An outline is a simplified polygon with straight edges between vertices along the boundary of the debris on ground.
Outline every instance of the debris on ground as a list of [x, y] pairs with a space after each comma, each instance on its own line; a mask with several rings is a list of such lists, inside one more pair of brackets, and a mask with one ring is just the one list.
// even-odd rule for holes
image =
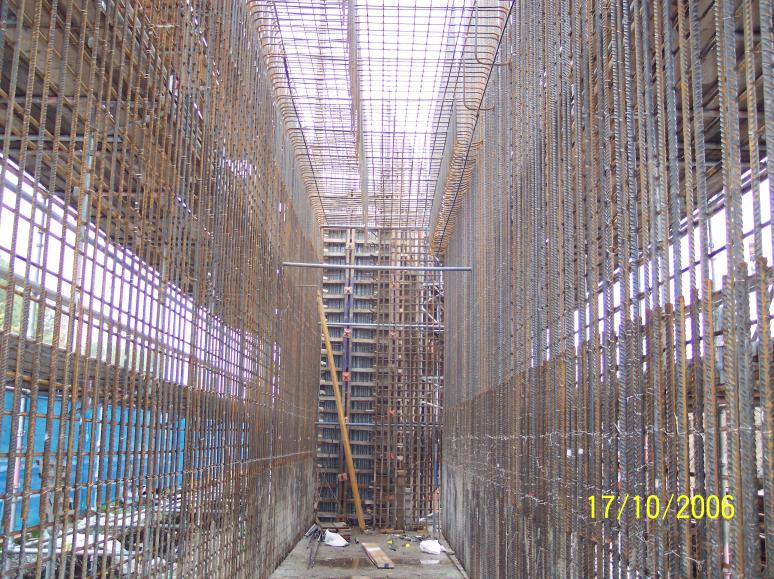
[[420, 550], [425, 553], [435, 555], [439, 555], [447, 550], [436, 540], [434, 539], [428, 539], [420, 542]]
[[339, 534], [335, 532], [331, 531], [325, 531], [323, 538], [323, 541], [326, 545], [334, 547], [346, 547], [350, 543]]

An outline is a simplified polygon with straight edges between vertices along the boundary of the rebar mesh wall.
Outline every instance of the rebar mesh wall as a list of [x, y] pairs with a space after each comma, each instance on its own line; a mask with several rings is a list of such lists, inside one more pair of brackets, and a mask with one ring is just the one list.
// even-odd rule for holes
[[[469, 156], [470, 190], [460, 178], [457, 225], [438, 224], [449, 238], [447, 263], [474, 266], [473, 276], [447, 280], [446, 384], [444, 422], [443, 518], [445, 534], [473, 577], [770, 576], [774, 573], [774, 393], [770, 382], [772, 261], [771, 195], [765, 146], [774, 140], [774, 44], [771, 0], [665, 0], [649, 1], [542, 0], [515, 3], [478, 116], [476, 135], [481, 148]], [[680, 519], [675, 498], [679, 495], [732, 495], [735, 512], [729, 520], [692, 513]], [[635, 510], [634, 496], [659, 496], [661, 511], [655, 520]], [[613, 511], [591, 518], [588, 496], [615, 495]]]
[[315, 405], [319, 344], [314, 292], [298, 286], [318, 284], [318, 274], [279, 271], [283, 259], [320, 261], [319, 238], [280, 113], [276, 108], [265, 47], [277, 42], [260, 5], [238, 1], [148, 2], [11, 0], [0, 3], [0, 121], [2, 200], [0, 208], [0, 360], [5, 378], [0, 424], [1, 575], [19, 577], [78, 577], [85, 576], [266, 577], [291, 547], [312, 515]]
[[[377, 335], [374, 449], [375, 455], [374, 524], [379, 528], [414, 529], [426, 525], [428, 516], [433, 512], [433, 498], [439, 482], [437, 469], [440, 456], [440, 411], [442, 383], [443, 284], [438, 272], [383, 270], [376, 274], [378, 280]], [[436, 263], [428, 252], [428, 235], [423, 231], [409, 229], [379, 230], [381, 265], [410, 267], [431, 266]]]

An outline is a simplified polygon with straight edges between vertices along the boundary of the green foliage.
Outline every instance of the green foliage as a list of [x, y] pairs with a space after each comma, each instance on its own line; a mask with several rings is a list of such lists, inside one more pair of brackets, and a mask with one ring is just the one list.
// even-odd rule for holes
[[[7, 304], [7, 300], [12, 300], [12, 306], [11, 325], [10, 330], [12, 334], [20, 334], [21, 330], [24, 301], [21, 295], [19, 295], [20, 286], [14, 286], [16, 291], [10, 292], [5, 288], [0, 288], [0, 329], [5, 328], [5, 320]], [[54, 331], [54, 311], [50, 308], [46, 308], [43, 315], [43, 341], [48, 344], [52, 344]], [[8, 258], [4, 256], [0, 256], [0, 278], [4, 281], [9, 269], [9, 262]], [[36, 316], [28, 315], [28, 335], [34, 335], [37, 321]], [[35, 311], [31, 303], [27, 306], [31, 308], [30, 315]]]
[[[0, 288], [0, 328], [4, 328], [7, 305], [6, 300], [11, 299], [13, 302], [12, 306], [11, 333], [19, 334], [21, 328], [22, 308], [23, 305], [21, 297], [15, 294], [9, 295], [8, 289]], [[9, 269], [9, 260], [4, 256], [0, 256], [0, 275], [5, 276]]]

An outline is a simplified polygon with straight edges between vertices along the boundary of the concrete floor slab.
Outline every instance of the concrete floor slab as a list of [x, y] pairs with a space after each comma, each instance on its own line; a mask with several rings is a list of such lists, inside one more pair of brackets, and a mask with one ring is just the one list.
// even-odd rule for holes
[[[356, 578], [360, 579], [405, 578], [453, 578], [457, 579], [467, 577], [453, 557], [444, 553], [438, 556], [425, 554], [420, 551], [418, 542], [411, 542], [409, 547], [404, 546], [407, 542], [391, 535], [372, 532], [367, 534], [355, 533], [349, 546], [342, 548], [336, 548], [321, 544], [317, 554], [315, 566], [311, 569], [307, 569], [309, 553], [307, 548], [308, 540], [304, 538], [300, 541], [274, 573], [270, 579], [288, 579], [292, 578], [329, 579]], [[355, 543], [355, 539], [364, 542], [376, 543], [395, 564], [395, 569], [377, 569], [367, 557], [364, 550], [360, 544]], [[396, 550], [390, 549], [390, 538]], [[447, 547], [446, 542], [440, 541]]]

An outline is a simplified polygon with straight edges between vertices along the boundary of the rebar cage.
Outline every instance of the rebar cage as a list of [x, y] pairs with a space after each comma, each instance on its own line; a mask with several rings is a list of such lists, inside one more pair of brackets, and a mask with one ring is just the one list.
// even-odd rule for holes
[[[18, 577], [149, 576], [267, 577], [312, 518], [315, 500], [346, 516], [350, 508], [323, 371], [320, 398], [320, 345], [314, 288], [322, 283], [316, 269], [283, 269], [282, 262], [472, 266], [472, 272], [445, 277], [408, 271], [327, 271], [325, 289], [361, 478], [372, 524], [418, 526], [435, 504], [438, 422], [443, 421], [442, 528], [473, 577], [772, 576], [774, 572], [774, 391], [771, 384], [772, 208], [767, 144], [774, 141], [774, 9], [772, 0], [448, 0], [310, 2], [303, 0], [6, 0], [0, 3], [0, 181], [0, 366], [5, 374], [0, 420], [0, 575]], [[733, 510], [679, 517], [679, 497], [733, 501]], [[615, 508], [594, 512], [592, 500], [612, 495]], [[636, 504], [659, 501], [658, 517]]]

